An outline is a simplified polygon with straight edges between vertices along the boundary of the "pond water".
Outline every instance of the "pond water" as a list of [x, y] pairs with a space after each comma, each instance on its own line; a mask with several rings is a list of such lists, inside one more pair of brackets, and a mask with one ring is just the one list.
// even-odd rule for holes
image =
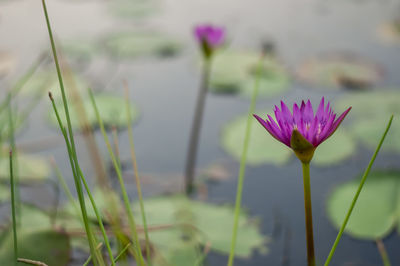
[[[384, 71], [384, 77], [374, 86], [400, 88], [400, 46], [383, 41], [379, 36], [379, 27], [399, 15], [400, 2], [387, 0], [322, 1], [316, 0], [264, 1], [260, 0], [240, 1], [218, 0], [162, 1], [160, 9], [155, 14], [136, 19], [112, 17], [108, 9], [109, 1], [83, 1], [49, 0], [48, 8], [57, 40], [101, 37], [120, 30], [143, 29], [157, 30], [171, 34], [184, 44], [183, 51], [173, 58], [141, 58], [137, 60], [120, 60], [104, 56], [95, 57], [74, 70], [90, 82], [95, 90], [123, 95], [122, 80], [127, 79], [131, 90], [131, 100], [140, 109], [140, 117], [134, 129], [139, 170], [144, 174], [143, 187], [146, 198], [167, 191], [179, 191], [182, 187], [181, 176], [183, 172], [187, 142], [199, 81], [197, 48], [192, 38], [192, 26], [198, 23], [211, 22], [225, 26], [229, 36], [229, 46], [244, 49], [258, 49], [264, 41], [273, 42], [280, 59], [293, 74], [297, 66], [312, 56], [340, 52], [351, 52], [378, 63]], [[250, 259], [236, 261], [236, 265], [306, 265], [302, 179], [300, 175], [301, 164], [293, 158], [284, 167], [268, 164], [247, 167], [243, 204], [251, 214], [261, 219], [261, 231], [272, 238], [269, 255], [254, 254]], [[0, 81], [1, 97], [17, 77], [23, 73], [41, 52], [49, 49], [47, 32], [40, 2], [28, 0], [0, 1], [0, 50], [10, 53], [16, 58], [16, 69]], [[218, 161], [229, 167], [230, 179], [220, 182], [207, 184], [207, 200], [216, 203], [234, 203], [239, 163], [225, 153], [220, 144], [221, 130], [225, 123], [248, 111], [250, 100], [233, 96], [208, 94], [199, 148], [198, 168], [202, 169]], [[373, 153], [372, 149], [361, 147], [344, 163], [322, 167], [311, 167], [311, 180], [317, 260], [323, 263], [338, 232], [328, 220], [325, 209], [327, 197], [336, 185], [354, 178], [362, 172]], [[30, 114], [28, 126], [17, 135], [17, 144], [27, 145], [37, 141], [48, 143], [35, 148], [35, 154], [54, 157], [72, 187], [72, 180], [64, 144], [58, 130], [49, 127], [43, 115], [50, 109], [50, 102], [44, 98]], [[381, 265], [381, 259], [374, 242], [356, 240], [344, 235], [331, 265]], [[319, 90], [293, 78], [289, 92], [266, 99], [260, 99], [256, 106], [262, 109], [269, 108], [283, 98], [291, 103], [309, 97], [314, 103], [324, 95], [331, 101], [346, 96], [346, 92], [338, 90]], [[49, 204], [47, 199], [54, 196], [49, 188], [36, 186], [23, 193], [24, 197], [44, 205]], [[400, 265], [399, 236], [394, 232], [384, 241], [393, 265]], [[77, 136], [78, 154], [85, 173], [95, 173], [82, 136]], [[399, 155], [381, 153], [374, 166], [380, 169], [399, 168]], [[120, 131], [121, 160], [129, 162], [128, 136], [126, 131]], [[209, 265], [225, 265], [228, 257], [212, 253], [208, 259]], [[106, 159], [106, 150], [100, 135], [95, 133], [103, 155]], [[132, 192], [135, 185], [127, 181]], [[24, 100], [20, 100], [19, 107], [24, 106]], [[129, 165], [125, 172], [132, 173]]]

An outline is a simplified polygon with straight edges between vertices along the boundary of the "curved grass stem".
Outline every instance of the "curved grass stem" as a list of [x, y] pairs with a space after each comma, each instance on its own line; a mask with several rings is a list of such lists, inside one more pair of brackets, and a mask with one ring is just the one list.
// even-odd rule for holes
[[339, 231], [335, 241], [328, 256], [324, 265], [324, 266], [328, 266], [334, 254], [338, 244], [344, 231], [348, 221], [360, 194], [360, 193], [375, 160], [379, 152], [388, 132], [391, 126], [393, 118], [393, 115], [392, 115], [383, 134], [375, 151], [362, 177], [361, 181], [352, 201], [345, 218]]
[[235, 207], [234, 222], [232, 232], [232, 236], [230, 252], [228, 262], [228, 266], [232, 266], [233, 264], [235, 252], [239, 222], [241, 207], [242, 194], [245, 174], [246, 167], [247, 155], [249, 144], [251, 132], [252, 118], [253, 120], [252, 114], [254, 113], [258, 92], [263, 63], [264, 55], [262, 55], [258, 66], [257, 76], [256, 77], [248, 115], [242, 153], [240, 164], [236, 197]]

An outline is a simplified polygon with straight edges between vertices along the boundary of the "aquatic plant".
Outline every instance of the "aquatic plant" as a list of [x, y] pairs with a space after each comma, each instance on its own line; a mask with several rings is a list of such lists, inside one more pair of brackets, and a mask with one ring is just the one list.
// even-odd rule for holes
[[187, 194], [191, 193], [193, 189], [194, 172], [197, 154], [199, 136], [201, 127], [205, 103], [205, 99], [208, 89], [212, 57], [215, 51], [223, 45], [225, 41], [225, 30], [221, 27], [206, 24], [196, 26], [194, 30], [194, 34], [197, 41], [200, 46], [203, 56], [203, 64], [202, 77], [193, 120], [191, 129], [185, 169], [185, 190]]
[[276, 122], [269, 114], [266, 120], [257, 115], [253, 115], [267, 131], [276, 139], [292, 149], [302, 163], [304, 188], [305, 218], [306, 228], [307, 250], [308, 266], [315, 266], [314, 240], [313, 237], [312, 211], [311, 199], [310, 176], [309, 164], [314, 154], [315, 149], [324, 141], [334, 133], [351, 109], [351, 106], [337, 118], [331, 107], [329, 101], [325, 107], [325, 100], [323, 97], [315, 114], [309, 99], [306, 104], [303, 100], [300, 107], [295, 103], [293, 106], [293, 114], [282, 100], [280, 110], [276, 105], [274, 110]]

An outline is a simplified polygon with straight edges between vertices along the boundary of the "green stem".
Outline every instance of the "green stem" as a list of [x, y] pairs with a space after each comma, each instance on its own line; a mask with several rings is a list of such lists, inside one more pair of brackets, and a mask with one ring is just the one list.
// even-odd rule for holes
[[[102, 233], [103, 237], [112, 265], [115, 266], [114, 260], [111, 248], [108, 237], [105, 230], [102, 219], [95, 202], [88, 185], [79, 165], [78, 161], [74, 162], [77, 168], [77, 174], [79, 175], [80, 179], [83, 183], [86, 190], [89, 198], [97, 219], [98, 223], [99, 226]], [[51, 96], [50, 100], [51, 99], [54, 111], [55, 112], [58, 123], [64, 137], [65, 138], [67, 138], [67, 133], [63, 125], [62, 124], [58, 111], [54, 102], [53, 98]], [[70, 142], [66, 142], [69, 158], [70, 162], [73, 163], [74, 159], [72, 155], [71, 147], [69, 143]]]
[[10, 169], [11, 199], [12, 222], [13, 227], [14, 257], [14, 265], [17, 265], [18, 253], [18, 247], [16, 219], [15, 197], [15, 186], [14, 182], [13, 163], [13, 154], [11, 149], [10, 151], [9, 157], [10, 161], [9, 159], [10, 166], [9, 164]]
[[388, 255], [384, 244], [382, 240], [380, 239], [378, 239], [374, 242], [376, 242], [378, 250], [381, 256], [382, 261], [384, 266], [391, 266], [391, 263]]
[[138, 258], [138, 263], [141, 265], [145, 265], [142, 254], [139, 240], [136, 228], [136, 224], [134, 218], [128, 195], [124, 183], [120, 167], [113, 151], [102, 120], [99, 113], [94, 97], [93, 93], [89, 88], [89, 94], [95, 113], [98, 122], [110, 156], [118, 178], [126, 211], [127, 212], [128, 220], [131, 231], [133, 235], [134, 247], [136, 250], [136, 255]]
[[131, 243], [129, 242], [121, 251], [115, 258], [114, 261], [114, 263], [116, 263], [128, 249], [130, 247]]
[[377, 156], [385, 139], [388, 132], [392, 123], [393, 117], [393, 115], [392, 115], [383, 134], [377, 147], [364, 173], [356, 193], [352, 201], [348, 211], [340, 229], [338, 234], [329, 254], [325, 263], [324, 266], [328, 266], [336, 249], [339, 242], [344, 231], [351, 214], [358, 199], [360, 193], [368, 175]]
[[305, 217], [306, 230], [307, 250], [307, 255], [308, 265], [311, 266], [315, 266], [314, 240], [313, 235], [312, 209], [311, 195], [310, 182], [310, 167], [309, 163], [302, 163], [303, 172], [304, 194]]
[[236, 245], [239, 220], [241, 207], [242, 193], [246, 167], [247, 155], [250, 139], [252, 122], [253, 118], [252, 113], [253, 115], [255, 109], [259, 86], [263, 63], [264, 55], [263, 55], [260, 60], [258, 68], [258, 72], [255, 80], [254, 87], [247, 119], [245, 135], [244, 139], [243, 148], [240, 164], [236, 197], [234, 222], [232, 232], [232, 236], [231, 245], [228, 263], [228, 266], [232, 266], [234, 259]]
[[[74, 139], [69, 112], [68, 105], [63, 82], [61, 71], [58, 59], [56, 49], [49, 18], [46, 5], [45, 0], [42, 0], [42, 4], [46, 22], [47, 27], [54, 60], [58, 78], [65, 112], [69, 134], [69, 140], [67, 136], [65, 139], [66, 143], [70, 143], [72, 150], [72, 155], [76, 163], [78, 161], [77, 157]], [[76, 165], [71, 161], [71, 168], [73, 173], [75, 185], [81, 209], [83, 219], [85, 226], [85, 232], [86, 232], [91, 252], [94, 256], [94, 264], [97, 265], [101, 265], [101, 266], [105, 264], [103, 258], [100, 253], [96, 248], [96, 241], [92, 231], [89, 225], [83, 192], [82, 189], [82, 185], [79, 177], [77, 173]]]
[[200, 133], [203, 117], [205, 102], [208, 88], [211, 66], [211, 58], [209, 58], [204, 60], [202, 76], [200, 88], [198, 94], [192, 126], [190, 133], [189, 145], [188, 148], [185, 169], [185, 191], [188, 196], [193, 192], [194, 187], [193, 187], [198, 146], [199, 139]]
[[128, 131], [130, 147], [131, 157], [133, 167], [135, 176], [135, 180], [137, 189], [139, 202], [143, 225], [144, 229], [146, 244], [146, 255], [147, 261], [150, 266], [152, 265], [151, 261], [150, 242], [148, 231], [147, 221], [146, 216], [144, 205], [140, 179], [138, 171], [136, 156], [135, 151], [134, 139], [132, 127], [132, 123], [131, 106], [129, 98], [129, 92], [127, 84], [125, 84], [126, 104], [128, 124]]

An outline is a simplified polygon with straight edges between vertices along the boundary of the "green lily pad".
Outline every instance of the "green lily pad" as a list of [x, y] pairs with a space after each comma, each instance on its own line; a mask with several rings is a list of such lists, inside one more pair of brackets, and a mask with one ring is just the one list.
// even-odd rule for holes
[[[352, 214], [346, 227], [345, 232], [353, 237], [361, 239], [370, 240], [381, 239], [388, 235], [394, 228], [400, 229], [399, 218], [400, 217], [399, 206], [400, 172], [385, 172], [377, 171], [370, 174], [361, 192]], [[360, 180], [358, 179], [341, 185], [337, 187], [329, 197], [327, 204], [327, 212], [330, 219], [335, 227], [339, 228], [342, 223], [359, 184]]]
[[[183, 235], [190, 236], [184, 239], [190, 239], [204, 245], [210, 245], [211, 250], [224, 254], [229, 254], [234, 216], [234, 211], [233, 207], [224, 205], [214, 205], [207, 203], [189, 200], [182, 196], [172, 196], [145, 200], [146, 214], [149, 225], [172, 225], [166, 230], [153, 230], [150, 234], [150, 238], [156, 247], [168, 253], [173, 239], [182, 238]], [[242, 212], [239, 221], [238, 239], [235, 253], [238, 257], [249, 258], [254, 250], [258, 250], [263, 253], [267, 253], [267, 247], [268, 237], [262, 235], [258, 226], [246, 213]], [[137, 203], [134, 210], [140, 210]], [[139, 211], [135, 216], [140, 216]], [[138, 217], [137, 222], [142, 221]]]
[[356, 149], [356, 142], [348, 132], [344, 128], [339, 128], [330, 138], [318, 146], [316, 150], [313, 158], [312, 163], [321, 166], [327, 166], [339, 163], [349, 158], [355, 153]]
[[382, 71], [380, 67], [373, 63], [369, 62], [366, 60], [353, 55], [345, 54], [339, 54], [337, 55], [330, 55], [323, 57], [310, 59], [300, 66], [297, 72], [299, 78], [306, 82], [325, 89], [332, 88], [363, 89], [371, 86], [381, 79], [382, 75]]
[[[68, 266], [71, 255], [71, 249], [68, 236], [67, 234], [50, 230], [34, 231], [30, 231], [18, 230], [18, 257], [43, 262], [50, 266]], [[1, 245], [0, 252], [0, 265], [14, 265], [13, 235], [9, 232], [8, 235]], [[27, 265], [24, 263], [19, 263], [16, 265]]]
[[[352, 106], [349, 125], [350, 131], [355, 137], [355, 139], [359, 140], [369, 147], [371, 148], [375, 148], [381, 137], [389, 119], [392, 114], [396, 115], [400, 115], [400, 93], [392, 90], [388, 91], [382, 90], [380, 93], [374, 92], [351, 94], [339, 101], [335, 106], [339, 109], [344, 110], [345, 107]], [[400, 130], [400, 122], [396, 119], [394, 119], [391, 128], [383, 145], [382, 149], [388, 151], [395, 151], [400, 152], [400, 141], [398, 137]]]
[[[47, 94], [50, 90], [54, 98], [61, 98], [61, 92], [58, 79], [57, 74], [55, 69], [49, 69], [47, 70], [42, 70], [37, 72], [30, 78], [28, 83], [24, 87], [21, 91], [21, 95], [25, 96], [29, 96], [41, 94]], [[64, 73], [63, 79], [66, 90], [67, 97], [72, 95], [73, 89], [76, 89], [76, 92], [81, 93], [82, 91], [86, 91], [89, 87], [88, 82], [81, 78], [73, 75], [73, 81], [66, 75]]]
[[[115, 126], [121, 128], [126, 127], [128, 121], [126, 109], [126, 100], [122, 97], [115, 96], [103, 94], [99, 94], [94, 97], [96, 104], [105, 127], [110, 127]], [[85, 99], [83, 102], [83, 107], [86, 113], [86, 115], [89, 125], [93, 127], [98, 127], [98, 122], [90, 99]], [[72, 127], [75, 129], [81, 128], [81, 118], [82, 114], [74, 104], [70, 104], [69, 112], [70, 114]], [[53, 109], [51, 109], [48, 114], [49, 120], [53, 126], [58, 127], [58, 123], [55, 115]], [[132, 120], [135, 121], [138, 117], [139, 113], [137, 108], [131, 104], [131, 112]], [[57, 104], [57, 108], [60, 115], [61, 119], [65, 118], [64, 108], [61, 102]]]
[[[43, 180], [49, 177], [51, 173], [51, 169], [48, 162], [45, 158], [38, 156], [23, 154], [18, 153], [15, 161], [14, 159], [15, 174], [18, 175], [20, 182], [33, 181]], [[0, 158], [0, 180], [9, 180], [9, 157], [4, 154]]]
[[[247, 158], [247, 164], [252, 165], [258, 165], [268, 163], [272, 163], [281, 165], [287, 162], [291, 156], [292, 152], [289, 148], [275, 139], [253, 118], [249, 144]], [[230, 122], [223, 128], [221, 138], [221, 145], [225, 151], [239, 161], [241, 157], [243, 149], [243, 142], [245, 134], [247, 119], [247, 115], [241, 116]], [[257, 111], [256, 114], [265, 114], [268, 112]]]
[[15, 58], [10, 54], [5, 52], [0, 51], [0, 79], [5, 76], [15, 68], [16, 62]]
[[122, 32], [118, 33], [115, 33], [109, 36], [104, 42], [106, 50], [109, 54], [115, 57], [125, 59], [130, 58], [134, 58], [142, 56], [159, 56], [163, 57], [168, 56], [172, 56], [176, 54], [181, 50], [182, 46], [180, 43], [171, 37], [165, 34], [156, 32]]
[[[210, 91], [219, 94], [239, 94], [247, 97], [251, 97], [254, 87], [255, 79], [257, 75], [257, 66], [260, 59], [260, 55], [252, 52], [240, 52], [227, 50], [216, 54], [213, 63], [210, 84]], [[273, 57], [270, 56], [264, 60], [260, 79], [258, 96], [263, 97], [268, 97], [279, 94], [287, 90], [290, 80], [288, 74], [280, 63]]]
[[100, 49], [96, 41], [90, 39], [82, 38], [80, 39], [64, 41], [62, 43], [63, 50], [68, 57], [71, 57], [76, 58], [80, 60], [90, 60], [100, 52]]
[[116, 0], [109, 3], [109, 8], [112, 14], [119, 17], [124, 18], [142, 18], [154, 14], [159, 11], [160, 7], [160, 0]]

